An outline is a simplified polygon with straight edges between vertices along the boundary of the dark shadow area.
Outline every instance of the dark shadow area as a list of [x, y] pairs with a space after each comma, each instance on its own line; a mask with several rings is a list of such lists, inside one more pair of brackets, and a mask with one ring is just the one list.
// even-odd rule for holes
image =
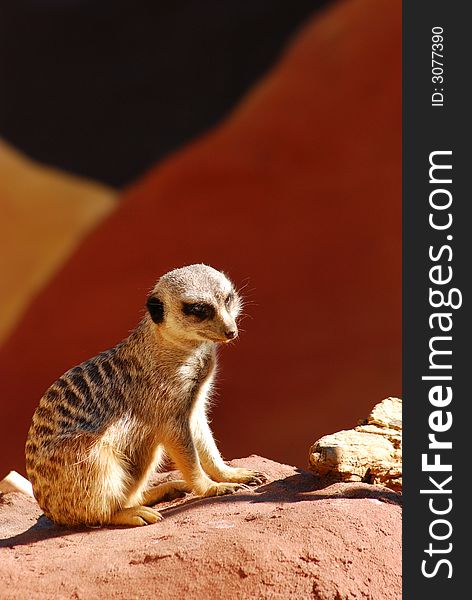
[[297, 474], [262, 485], [257, 488], [250, 494], [241, 492], [232, 495], [208, 498], [191, 498], [160, 509], [164, 517], [183, 513], [186, 510], [192, 509], [202, 503], [210, 504], [243, 502], [256, 503], [264, 502], [283, 503], [308, 502], [331, 499], [346, 499], [350, 500], [373, 499], [389, 504], [402, 505], [402, 495], [389, 489], [362, 483], [343, 483], [332, 479], [328, 481], [301, 469], [297, 469]]
[[[279, 498], [282, 494], [292, 498], [292, 502], [333, 498], [358, 499], [369, 498], [392, 504], [402, 505], [402, 495], [390, 489], [365, 483], [343, 482], [339, 479], [332, 477], [321, 478], [301, 469], [296, 469], [298, 474], [274, 481], [258, 488], [255, 492], [262, 495], [264, 499], [256, 501], [272, 501], [270, 497]], [[330, 493], [305, 495], [310, 492], [317, 492], [328, 489], [334, 486]]]
[[316, 11], [329, 0], [300, 0], [292, 4], [282, 0], [254, 0], [250, 2], [232, 2], [184, 0], [173, 3], [139, 0], [130, 4], [127, 0], [45, 0], [41, 2], [26, 0], [20, 2], [0, 1], [0, 135], [27, 154], [42, 162], [119, 187], [129, 184], [156, 162], [219, 123], [246, 93], [275, 63], [292, 35]]
[[[389, 489], [362, 483], [342, 483], [338, 481], [329, 481], [316, 477], [308, 472], [297, 468], [297, 474], [262, 485], [249, 493], [242, 491], [231, 495], [206, 498], [194, 497], [178, 500], [166, 506], [158, 504], [153, 507], [165, 517], [178, 515], [204, 504], [209, 505], [224, 503], [237, 503], [246, 502], [250, 504], [263, 502], [282, 503], [310, 502], [331, 499], [346, 499], [350, 500], [373, 499], [389, 504], [402, 505], [402, 495]], [[0, 548], [11, 548], [15, 546], [26, 545], [52, 538], [70, 536], [76, 534], [91, 534], [95, 528], [84, 527], [76, 528], [67, 528], [56, 525], [43, 515], [26, 531], [9, 538], [0, 540]], [[120, 526], [112, 529], [128, 529]]]
[[48, 539], [69, 536], [75, 534], [85, 534], [90, 533], [94, 530], [85, 527], [75, 528], [68, 528], [54, 524], [53, 522], [43, 515], [38, 518], [38, 521], [27, 530], [14, 536], [0, 540], [0, 548], [9, 548], [36, 543]]

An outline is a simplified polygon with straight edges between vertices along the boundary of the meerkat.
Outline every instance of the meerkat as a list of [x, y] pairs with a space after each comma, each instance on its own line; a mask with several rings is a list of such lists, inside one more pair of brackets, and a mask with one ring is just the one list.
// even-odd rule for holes
[[[165, 498], [173, 498], [191, 491], [204, 497], [231, 493], [250, 484], [261, 484], [265, 479], [263, 474], [246, 469], [230, 467], [222, 459], [209, 426], [207, 412], [216, 366], [216, 345], [234, 340], [239, 335], [236, 321], [241, 309], [241, 299], [230, 280], [222, 273], [209, 266], [197, 264], [173, 270], [160, 278], [147, 299], [145, 316], [128, 337], [112, 349], [103, 352], [66, 372], [44, 394], [33, 417], [26, 444], [26, 466], [36, 499], [47, 517], [59, 524], [72, 526], [143, 525], [157, 522], [162, 516], [150, 507]], [[149, 477], [160, 465], [164, 453], [168, 454], [182, 474], [183, 479], [148, 488]]]

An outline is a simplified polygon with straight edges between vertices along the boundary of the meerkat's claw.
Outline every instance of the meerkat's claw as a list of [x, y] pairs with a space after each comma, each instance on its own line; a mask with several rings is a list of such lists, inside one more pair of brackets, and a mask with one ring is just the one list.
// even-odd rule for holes
[[249, 490], [251, 489], [250, 485], [249, 485], [242, 483], [238, 485], [240, 486], [240, 488], [245, 490]]
[[145, 506], [137, 506], [124, 509], [112, 516], [109, 523], [113, 525], [142, 526], [155, 523], [164, 519], [159, 512]]
[[267, 477], [262, 473], [254, 471], [249, 471], [250, 475], [248, 473], [247, 477], [251, 477], [245, 482], [250, 486], [254, 486], [261, 485], [267, 482]]
[[253, 487], [255, 487], [263, 484], [264, 482], [262, 479], [254, 477], [251, 481], [248, 482], [248, 486]]
[[249, 485], [262, 485], [262, 484], [267, 482], [267, 476], [263, 474], [265, 473], [260, 473], [259, 471], [255, 471], [252, 473], [254, 473], [253, 477], [250, 482], [248, 480]]

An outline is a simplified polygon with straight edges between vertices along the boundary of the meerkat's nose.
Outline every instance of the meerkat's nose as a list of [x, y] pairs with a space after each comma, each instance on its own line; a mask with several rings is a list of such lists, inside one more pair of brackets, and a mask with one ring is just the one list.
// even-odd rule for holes
[[237, 335], [237, 331], [235, 330], [230, 330], [225, 332], [225, 337], [228, 339], [234, 339]]

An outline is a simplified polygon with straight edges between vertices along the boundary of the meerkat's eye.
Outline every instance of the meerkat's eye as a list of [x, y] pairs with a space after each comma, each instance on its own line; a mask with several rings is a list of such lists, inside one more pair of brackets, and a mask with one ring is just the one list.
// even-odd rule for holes
[[191, 315], [196, 317], [200, 320], [210, 319], [214, 317], [215, 309], [210, 304], [202, 303], [184, 303], [183, 305], [182, 312], [186, 315]]
[[225, 300], [225, 305], [228, 307], [232, 302], [234, 298], [234, 294], [232, 293], [233, 292], [229, 293]]

